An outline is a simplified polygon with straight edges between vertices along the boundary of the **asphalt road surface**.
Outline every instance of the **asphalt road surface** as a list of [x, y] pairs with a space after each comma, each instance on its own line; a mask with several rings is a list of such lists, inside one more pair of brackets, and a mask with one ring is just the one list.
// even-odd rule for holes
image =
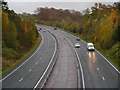
[[85, 83], [85, 88], [113, 88], [113, 90], [116, 88], [118, 88], [120, 85], [119, 79], [119, 75], [120, 73], [113, 68], [105, 59], [105, 58], [100, 55], [97, 50], [93, 51], [88, 51], [87, 49], [87, 45], [84, 41], [80, 40], [82, 41], [76, 41], [76, 37], [62, 31], [57, 31], [60, 33], [65, 37], [66, 37], [74, 46], [76, 42], [79, 42], [81, 46], [80, 48], [76, 48], [77, 51], [80, 59], [80, 61], [82, 65], [83, 72]]
[[59, 46], [59, 53], [56, 63], [52, 72], [50, 75], [50, 78], [49, 76], [48, 80], [43, 88], [77, 88], [77, 73], [76, 60], [74, 51], [71, 46], [62, 35], [59, 34], [55, 31], [51, 31], [51, 33], [53, 33], [57, 38]]
[[[73, 75], [72, 71], [67, 73], [70, 73], [70, 78], [72, 77], [73, 81], [76, 80], [76, 75], [75, 65], [72, 59], [75, 59], [72, 55], [74, 55], [72, 51], [71, 52], [72, 48], [68, 43], [63, 37], [64, 37], [74, 46], [76, 42], [79, 42], [81, 46], [80, 48], [76, 48], [76, 50], [80, 59], [81, 65], [82, 66], [81, 68], [83, 71], [84, 78], [81, 79], [85, 86], [85, 88], [110, 88], [107, 90], [116, 90], [116, 87], [118, 89], [120, 86], [120, 81], [119, 83], [120, 77], [120, 73], [113, 64], [112, 64], [100, 53], [97, 50], [93, 51], [88, 51], [87, 49], [86, 42], [82, 41], [84, 40], [78, 41], [76, 41], [76, 37], [63, 31], [57, 30], [55, 32], [57, 36], [55, 37], [60, 37], [62, 41], [63, 47], [61, 46], [60, 45], [61, 49], [67, 49], [66, 51], [62, 53], [62, 50], [60, 53], [58, 58], [58, 62], [57, 61], [55, 67], [60, 65], [58, 63], [61, 63], [60, 55], [65, 54], [68, 59], [68, 55], [70, 55], [73, 57], [70, 59], [70, 63], [66, 63], [67, 64], [65, 67], [65, 63], [64, 63], [63, 63], [63, 67], [58, 67], [55, 69], [53, 69], [53, 71], [51, 75], [53, 74], [53, 77], [56, 76], [55, 73], [57, 70], [58, 69], [59, 69], [63, 70], [63, 71], [59, 72], [62, 73], [57, 75], [60, 77], [55, 79], [57, 82], [60, 82], [58, 80], [63, 81], [58, 78], [62, 78], [65, 82], [64, 78], [68, 78], [68, 77], [61, 75], [64, 74], [64, 67], [66, 71], [70, 69], [70, 68], [74, 70], [75, 70], [75, 73]], [[37, 49], [27, 60], [22, 63], [15, 69], [11, 72], [9, 73], [5, 76], [3, 78], [0, 82], [2, 82], [2, 87], [5, 88], [34, 88], [34, 87], [40, 78], [43, 74], [52, 57], [55, 50], [55, 41], [53, 37], [47, 32], [40, 31], [41, 35], [42, 33], [43, 40], [41, 44]], [[41, 27], [52, 32], [53, 30], [54, 32], [53, 27], [39, 25], [38, 28]], [[65, 87], [64, 85], [59, 86], [59, 84], [55, 83], [55, 87]], [[52, 82], [54, 83], [52, 76], [47, 82]], [[75, 81], [72, 87], [76, 87], [76, 83]], [[71, 67], [69, 67], [69, 64], [71, 63], [72, 63]], [[81, 71], [80, 78], [82, 74], [82, 72]], [[67, 61], [63, 61], [64, 62], [69, 62], [65, 59]], [[71, 81], [70, 84], [72, 84], [72, 81], [70, 80]], [[48, 86], [44, 86], [47, 87], [49, 87], [49, 83]], [[70, 85], [66, 86], [66, 87], [70, 87], [68, 86]], [[69, 46], [66, 48], [64, 47]], [[66, 57], [61, 57], [64, 58]]]
[[[87, 48], [87, 43], [84, 41], [83, 40], [79, 41], [76, 40], [76, 36], [74, 36], [70, 34], [60, 30], [56, 30], [56, 33], [63, 35], [63, 37], [67, 38], [73, 46], [74, 46], [76, 42], [79, 42], [81, 46], [80, 48], [76, 48], [76, 50], [80, 59], [80, 60], [82, 67], [84, 78], [81, 78], [85, 80], [84, 81], [85, 88], [96, 88], [96, 89], [100, 88], [104, 89], [102, 88], [109, 88], [111, 90], [118, 90], [120, 87], [120, 71], [118, 71], [118, 69], [108, 60], [99, 52], [95, 49], [95, 51], [88, 51]], [[42, 26], [45, 28], [51, 31], [53, 30], [53, 27], [46, 26]]]
[[[35, 86], [39, 79], [42, 75], [51, 59], [55, 48], [55, 41], [51, 35], [47, 32], [40, 31], [40, 32], [42, 35], [43, 40], [42, 41], [40, 45], [34, 53], [24, 62], [16, 68], [16, 71], [15, 69], [10, 73], [3, 77], [2, 84], [2, 88], [33, 88]], [[38, 28], [40, 27], [38, 26], [37, 26]]]

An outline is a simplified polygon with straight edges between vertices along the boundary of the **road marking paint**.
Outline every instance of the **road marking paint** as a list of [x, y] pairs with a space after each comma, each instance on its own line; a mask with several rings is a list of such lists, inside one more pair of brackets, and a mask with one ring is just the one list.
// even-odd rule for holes
[[[68, 41], [75, 51], [76, 55], [77, 55], [80, 67], [82, 78], [82, 82], [83, 90], [85, 90], [85, 84], [83, 72], [82, 66], [80, 60], [80, 59], [76, 50], [70, 41], [66, 38], [67, 42]], [[64, 37], [63, 34], [62, 36]]]
[[105, 79], [102, 75], [102, 79], [105, 80]]
[[[55, 40], [55, 49], [51, 59], [47, 67], [42, 75], [38, 81], [35, 85], [33, 89], [34, 90], [35, 90], [45, 75], [51, 64], [54, 58], [55, 54], [57, 50], [57, 46], [56, 48], [57, 44], [56, 43], [57, 43], [54, 37], [55, 36], [53, 36], [49, 33], [53, 38]], [[44, 84], [45, 83], [43, 83], [42, 87], [39, 88], [42, 88]]]
[[2, 79], [0, 81], [1, 82], [4, 80], [16, 71], [21, 67], [27, 62], [32, 58], [30, 57], [34, 57], [32, 56], [36, 54], [36, 53], [40, 48], [43, 43], [44, 38], [43, 37], [41, 33], [42, 39], [41, 44], [40, 45], [36, 51], [26, 60], [14, 70]]
[[96, 50], [98, 53], [99, 54], [112, 66], [120, 75], [120, 72], [110, 61], [105, 58], [107, 57], [105, 57], [97, 50]]
[[87, 53], [88, 55], [88, 52]]
[[29, 71], [30, 72], [32, 69], [29, 70]]
[[99, 71], [99, 68], [96, 69]]
[[24, 79], [22, 78], [18, 81], [20, 82]]
[[37, 62], [36, 63], [37, 65]]

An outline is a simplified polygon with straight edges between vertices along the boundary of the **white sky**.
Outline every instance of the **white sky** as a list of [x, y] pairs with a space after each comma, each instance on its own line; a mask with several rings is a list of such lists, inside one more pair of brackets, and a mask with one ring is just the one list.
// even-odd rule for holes
[[17, 13], [21, 13], [25, 12], [30, 13], [35, 13], [33, 12], [37, 9], [35, 8], [42, 7], [46, 7], [51, 8], [51, 7], [59, 9], [67, 9], [79, 11], [86, 10], [84, 9], [89, 8], [94, 5], [95, 2], [102, 3], [100, 2], [107, 4], [113, 4], [113, 1], [116, 2], [120, 1], [118, 0], [4, 0], [8, 2], [8, 4], [9, 8], [13, 10]]

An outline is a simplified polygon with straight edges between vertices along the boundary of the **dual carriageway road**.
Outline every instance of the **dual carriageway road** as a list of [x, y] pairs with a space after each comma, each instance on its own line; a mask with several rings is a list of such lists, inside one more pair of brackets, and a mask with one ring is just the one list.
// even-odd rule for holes
[[[45, 88], [77, 88], [79, 85], [79, 88], [97, 88], [95, 89], [102, 88], [108, 88], [111, 90], [119, 90], [120, 84], [119, 80], [120, 78], [120, 73], [116, 67], [109, 61], [99, 52], [97, 50], [93, 51], [88, 51], [87, 48], [87, 43], [82, 40], [80, 41], [76, 41], [76, 37], [70, 34], [60, 30], [54, 30], [53, 27], [46, 26], [42, 25], [37, 25], [37, 28], [45, 28], [47, 32], [43, 32], [43, 30], [39, 31], [42, 36], [42, 41], [40, 45], [35, 52], [17, 67], [6, 75], [7, 76], [3, 76], [2, 80], [0, 82], [2, 83], [2, 87], [5, 88], [34, 88], [32, 89], [44, 87]], [[51, 68], [50, 63], [54, 59], [52, 58], [56, 55], [55, 53], [57, 48], [55, 47], [59, 47], [59, 53], [57, 59], [56, 59], [51, 72], [50, 74], [48, 73], [50, 66]], [[80, 48], [74, 48], [75, 42], [79, 42], [81, 46]], [[44, 76], [48, 74], [48, 75], [50, 77]], [[55, 44], [58, 43], [58, 46]]]

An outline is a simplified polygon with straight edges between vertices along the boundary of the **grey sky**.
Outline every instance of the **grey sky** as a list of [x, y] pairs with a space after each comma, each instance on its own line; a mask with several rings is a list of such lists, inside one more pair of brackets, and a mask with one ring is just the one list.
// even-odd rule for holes
[[[41, 7], [46, 7], [50, 8], [53, 7], [59, 9], [67, 9], [79, 11], [86, 10], [84, 9], [89, 8], [94, 5], [95, 2], [8, 2], [9, 8], [13, 10], [17, 13], [27, 12], [28, 13], [34, 13], [34, 10], [36, 10], [36, 8]], [[113, 4], [113, 2], [105, 2], [105, 4]], [[14, 1], [16, 0], [11, 0]]]

